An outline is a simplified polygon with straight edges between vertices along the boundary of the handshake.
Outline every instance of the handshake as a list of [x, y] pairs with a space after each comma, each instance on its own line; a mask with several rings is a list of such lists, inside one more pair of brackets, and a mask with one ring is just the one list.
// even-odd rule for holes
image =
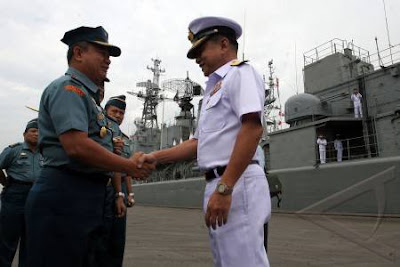
[[[135, 179], [142, 180], [146, 179], [151, 173], [155, 169], [156, 163], [156, 158], [151, 154], [145, 154], [142, 152], [137, 152], [129, 158], [133, 165], [129, 169], [128, 175]], [[122, 138], [118, 137], [113, 138], [114, 153], [120, 155], [123, 153], [124, 142]]]
[[130, 159], [133, 163], [133, 167], [129, 173], [128, 173], [131, 177], [135, 179], [142, 180], [147, 179], [147, 178], [155, 168], [156, 166], [156, 158], [151, 154], [145, 154], [142, 152], [136, 152], [135, 154], [130, 157]]

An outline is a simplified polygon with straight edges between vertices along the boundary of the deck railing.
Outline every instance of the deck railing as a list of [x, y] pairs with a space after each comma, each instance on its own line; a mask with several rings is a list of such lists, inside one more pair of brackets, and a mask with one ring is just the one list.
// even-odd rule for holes
[[[377, 142], [376, 135], [372, 135], [362, 136], [351, 138], [343, 139], [339, 139], [342, 143], [343, 150], [342, 157], [342, 161], [358, 159], [375, 157], [379, 155]], [[336, 141], [328, 141], [326, 148], [326, 163], [333, 162], [337, 162], [337, 150], [335, 150], [334, 143]], [[316, 157], [316, 163], [320, 163], [319, 148], [317, 144], [315, 145]]]

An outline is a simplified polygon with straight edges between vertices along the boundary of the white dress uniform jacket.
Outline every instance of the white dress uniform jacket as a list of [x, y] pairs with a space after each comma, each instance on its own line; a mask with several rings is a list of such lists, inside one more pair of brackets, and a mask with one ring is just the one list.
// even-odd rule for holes
[[[220, 166], [226, 166], [230, 159], [241, 125], [241, 119], [244, 114], [255, 113], [260, 114], [260, 121], [263, 122], [264, 94], [264, 83], [259, 74], [249, 64], [242, 64], [238, 66], [231, 66], [231, 61], [215, 71], [209, 76], [201, 109], [201, 113], [198, 126], [194, 138], [198, 139], [197, 157], [199, 167], [203, 170], [208, 170]], [[250, 164], [235, 185], [232, 195], [232, 201], [227, 224], [214, 230], [210, 228], [210, 240], [215, 266], [243, 267], [270, 266], [263, 244], [263, 225], [269, 220], [271, 212], [271, 204], [268, 184], [263, 170], [258, 164]], [[213, 193], [220, 178], [216, 178], [206, 183], [203, 207], [206, 213], [209, 198]], [[256, 154], [253, 159], [258, 159]]]

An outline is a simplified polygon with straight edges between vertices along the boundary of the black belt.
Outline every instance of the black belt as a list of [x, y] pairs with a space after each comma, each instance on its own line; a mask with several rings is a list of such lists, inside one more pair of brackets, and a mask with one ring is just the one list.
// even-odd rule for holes
[[33, 184], [33, 182], [23, 181], [15, 179], [9, 176], [8, 175], [7, 179], [10, 184], [15, 184], [28, 185], [32, 186]]
[[[218, 177], [221, 177], [223, 174], [227, 166], [219, 166], [205, 172], [205, 178], [207, 182], [208, 182]], [[254, 164], [258, 164], [258, 161], [256, 160], [251, 160], [251, 163], [250, 161], [249, 165]], [[219, 175], [217, 176], [216, 177], [216, 172]]]
[[63, 165], [61, 166], [50, 166], [47, 168], [53, 168], [66, 173], [69, 173], [70, 175], [82, 177], [82, 178], [92, 180], [95, 182], [98, 182], [103, 184], [107, 184], [108, 180], [110, 179], [110, 175], [109, 175], [105, 173], [87, 173], [75, 170], [68, 167], [68, 166]]

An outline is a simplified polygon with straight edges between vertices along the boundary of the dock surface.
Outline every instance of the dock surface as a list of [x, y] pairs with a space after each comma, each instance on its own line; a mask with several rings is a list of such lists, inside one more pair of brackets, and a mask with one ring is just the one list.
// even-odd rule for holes
[[[268, 253], [271, 266], [361, 266], [400, 266], [400, 218], [387, 218], [378, 223], [376, 217], [303, 215], [273, 213], [269, 228], [269, 242]], [[135, 266], [142, 267], [161, 266], [169, 267], [182, 266], [213, 266], [208, 240], [208, 233], [204, 223], [202, 211], [198, 209], [182, 209], [136, 206], [129, 210], [128, 218], [127, 241], [124, 266]]]
[[[269, 226], [269, 242], [268, 253], [271, 266], [297, 267], [308, 266], [336, 266], [373, 267], [400, 266], [400, 218], [386, 218], [379, 222], [376, 217], [302, 215], [274, 213]], [[124, 266], [129, 267], [169, 267], [186, 266], [190, 267], [213, 266], [211, 253], [209, 246], [207, 229], [204, 224], [202, 211], [198, 209], [184, 209], [141, 206], [135, 206], [128, 210], [127, 237]], [[15, 262], [12, 266], [17, 266]]]

